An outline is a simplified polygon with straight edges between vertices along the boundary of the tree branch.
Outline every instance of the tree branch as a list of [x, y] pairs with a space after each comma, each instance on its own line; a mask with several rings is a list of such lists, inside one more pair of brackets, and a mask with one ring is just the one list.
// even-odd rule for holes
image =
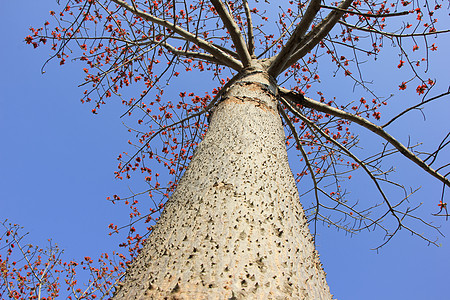
[[[262, 53], [257, 56], [258, 59], [264, 56], [274, 45], [278, 44], [278, 43], [285, 35], [289, 33], [290, 28], [294, 25], [295, 21], [302, 15], [298, 14], [292, 21], [290, 25], [286, 28], [278, 38], [277, 40], [273, 41], [271, 45], [265, 49]], [[274, 57], [271, 58], [274, 59]], [[270, 62], [270, 59], [269, 60]]]
[[[390, 234], [386, 234], [387, 238], [385, 242], [381, 245], [376, 248], [377, 249], [383, 246], [388, 243], [401, 228], [404, 228], [413, 234], [417, 235], [428, 242], [436, 245], [435, 241], [432, 241], [424, 236], [416, 232], [407, 226], [402, 222], [405, 216], [408, 216], [419, 220], [425, 223], [422, 219], [415, 217], [411, 215], [407, 212], [403, 212], [395, 209], [397, 207], [404, 201], [410, 197], [408, 195], [401, 201], [397, 204], [393, 206], [388, 200], [384, 192], [378, 182], [378, 180], [372, 172], [368, 169], [366, 164], [357, 157], [346, 148], [338, 142], [333, 139], [324, 132], [314, 123], [299, 112], [286, 101], [283, 99], [284, 95], [282, 95], [281, 100], [284, 105], [296, 116], [306, 123], [309, 128], [313, 131], [317, 131], [320, 135], [343, 151], [345, 153], [361, 166], [371, 179], [374, 183], [382, 197], [384, 201], [388, 207], [388, 211], [376, 220], [370, 220], [375, 224], [380, 225], [379, 222], [381, 220], [385, 217], [387, 213], [391, 213], [397, 221], [398, 224], [396, 229]], [[403, 216], [401, 219], [397, 214], [402, 214]], [[439, 231], [436, 227], [429, 225], [433, 228]], [[315, 101], [311, 99], [307, 99], [307, 101]], [[297, 103], [296, 101], [293, 102]]]
[[[282, 98], [281, 99], [284, 105], [293, 113], [304, 122], [305, 122], [310, 129], [314, 132], [315, 131], [319, 133], [323, 137], [341, 150], [348, 156], [351, 158], [361, 166], [374, 183], [382, 197], [384, 201], [388, 207], [388, 209], [397, 220], [400, 227], [402, 223], [399, 218], [396, 214], [392, 206], [388, 200], [387, 197], [379, 184], [377, 179], [373, 173], [369, 170], [365, 163], [352, 153], [346, 148], [338, 142], [330, 137], [324, 132], [315, 124], [296, 110], [295, 108]], [[281, 96], [284, 97], [284, 95]]]
[[248, 67], [251, 63], [251, 59], [250, 54], [246, 47], [244, 39], [240, 31], [238, 26], [234, 20], [232, 16], [225, 6], [221, 0], [211, 0], [211, 2], [214, 6], [221, 19], [228, 31], [238, 54], [242, 63], [243, 63], [244, 67]]
[[[299, 112], [286, 101], [281, 97], [282, 102], [295, 116], [299, 117], [302, 121], [306, 123], [307, 125], [316, 136], [318, 138], [315, 132], [316, 130], [323, 137], [330, 142], [336, 146], [361, 166], [374, 183], [377, 189], [381, 195], [384, 201], [388, 207], [388, 212], [387, 212], [377, 220], [371, 220], [372, 224], [368, 225], [367, 227], [373, 224], [377, 224], [378, 226], [380, 220], [389, 212], [394, 216], [398, 223], [396, 230], [391, 234], [388, 232], [385, 234], [390, 237], [383, 245], [388, 242], [403, 225], [400, 219], [397, 215], [396, 212], [388, 200], [387, 197], [379, 184], [377, 179], [373, 173], [369, 170], [365, 163], [352, 153], [346, 148], [338, 142], [333, 139], [324, 132], [315, 124]], [[321, 190], [323, 193], [329, 197], [325, 192]], [[330, 199], [335, 200], [331, 196]]]
[[[301, 58], [305, 55], [311, 50], [332, 30], [336, 23], [337, 23], [344, 13], [344, 11], [334, 10], [305, 36], [299, 45], [297, 45], [296, 50], [289, 58], [280, 72], [282, 72]], [[349, 7], [353, 0], [343, 0], [339, 6], [339, 8], [344, 10]]]
[[171, 45], [167, 43], [161, 43], [161, 46], [167, 49], [171, 52], [175, 54], [175, 55], [198, 59], [218, 64], [222, 63], [212, 55], [207, 53], [193, 52], [195, 51], [180, 50]]
[[210, 43], [187, 31], [182, 28], [167, 21], [159, 18], [150, 14], [137, 9], [133, 6], [121, 0], [111, 0], [115, 3], [121, 7], [142, 18], [153, 23], [160, 25], [173, 31], [181, 36], [188, 41], [192, 42], [201, 48], [215, 57], [223, 64], [232, 68], [239, 71], [242, 67], [242, 63], [230, 56], [225, 53], [221, 50]]
[[380, 34], [384, 36], [395, 37], [401, 38], [402, 37], [408, 37], [423, 36], [436, 34], [449, 33], [450, 29], [438, 31], [430, 32], [417, 33], [405, 34], [399, 34], [381, 31], [378, 30], [374, 28], [367, 28], [361, 27], [347, 23], [343, 21], [339, 21], [341, 24], [358, 30]]
[[311, 1], [303, 17], [300, 22], [296, 27], [293, 33], [289, 39], [278, 54], [274, 58], [271, 62], [268, 72], [271, 75], [275, 78], [279, 74], [280, 74], [290, 57], [294, 52], [297, 47], [301, 42], [305, 34], [316, 15], [320, 9], [321, 0], [311, 0]]
[[440, 98], [446, 95], [448, 95], [450, 94], [450, 90], [446, 92], [437, 96], [431, 98], [418, 104], [408, 108], [400, 113], [394, 117], [389, 121], [383, 125], [382, 124], [381, 128], [385, 128], [386, 127], [401, 116], [408, 112], [421, 106], [427, 103]]
[[247, 20], [247, 33], [248, 37], [247, 46], [250, 56], [253, 56], [255, 47], [254, 42], [253, 26], [252, 21], [250, 9], [247, 0], [243, 0], [243, 3], [246, 16]]
[[407, 11], [393, 13], [381, 14], [376, 14], [364, 13], [357, 11], [352, 11], [344, 9], [342, 9], [338, 7], [334, 7], [325, 5], [321, 5], [321, 7], [333, 10], [338, 10], [347, 13], [362, 16], [372, 18], [378, 18], [391, 17], [398, 16], [407, 15], [411, 12]]
[[226, 53], [232, 56], [233, 58], [238, 59], [239, 59], [239, 57], [237, 53], [220, 45], [216, 45], [214, 46]]
[[279, 91], [282, 96], [294, 102], [304, 106], [338, 117], [354, 122], [378, 135], [395, 147], [401, 154], [413, 162], [434, 177], [449, 187], [450, 187], [450, 180], [445, 177], [436, 171], [414, 154], [406, 147], [389, 134], [383, 130], [383, 128], [374, 124], [367, 120], [357, 115], [352, 114], [327, 105], [306, 97], [298, 93], [290, 91], [281, 87]]

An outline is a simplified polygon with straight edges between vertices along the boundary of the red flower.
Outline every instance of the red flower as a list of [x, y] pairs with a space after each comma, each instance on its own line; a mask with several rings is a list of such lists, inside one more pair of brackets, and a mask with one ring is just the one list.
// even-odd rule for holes
[[33, 41], [33, 40], [32, 36], [28, 35], [25, 39], [26, 43], [29, 44]]
[[400, 84], [399, 86], [399, 90], [405, 90], [406, 88], [407, 87], [405, 82], [402, 82], [401, 86]]
[[425, 91], [427, 87], [426, 84], [421, 84], [423, 85], [419, 85], [416, 89], [416, 91], [419, 95], [424, 94]]

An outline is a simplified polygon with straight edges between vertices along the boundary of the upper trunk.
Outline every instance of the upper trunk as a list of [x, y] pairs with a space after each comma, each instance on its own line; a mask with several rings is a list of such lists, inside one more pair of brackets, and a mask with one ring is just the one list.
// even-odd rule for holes
[[288, 163], [283, 127], [277, 110], [276, 87], [268, 78], [267, 74], [259, 72], [242, 78], [230, 87], [215, 110], [207, 134], [198, 147], [190, 164], [166, 206], [162, 216], [140, 254], [127, 272], [125, 282], [114, 299], [332, 299], [308, 228], [293, 176]]

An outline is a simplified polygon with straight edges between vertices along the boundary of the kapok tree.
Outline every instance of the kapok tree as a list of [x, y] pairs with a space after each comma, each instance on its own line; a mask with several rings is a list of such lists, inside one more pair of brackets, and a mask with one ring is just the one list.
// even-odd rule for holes
[[[138, 122], [128, 130], [135, 133], [134, 152], [121, 154], [117, 178], [130, 177], [133, 171], [142, 172], [149, 189], [122, 199], [116, 194], [111, 201], [124, 201], [132, 209], [127, 245], [133, 254], [139, 252], [116, 291], [115, 298], [182, 299], [330, 299], [331, 295], [314, 244], [316, 223], [321, 222], [353, 233], [377, 227], [385, 232], [384, 246], [401, 228], [431, 243], [435, 241], [419, 233], [410, 225], [418, 221], [431, 226], [414, 213], [416, 207], [410, 205], [405, 187], [389, 180], [390, 169], [383, 169], [380, 162], [395, 154], [411, 161], [446, 187], [450, 186], [446, 164], [437, 168], [433, 165], [438, 155], [449, 144], [447, 134], [433, 153], [418, 152], [417, 145], [405, 145], [388, 133], [387, 127], [406, 113], [449, 94], [448, 90], [426, 100], [435, 79], [425, 77], [430, 56], [439, 46], [433, 39], [450, 30], [438, 27], [437, 17], [442, 4], [425, 1], [282, 1], [203, 1], [69, 0], [60, 13], [50, 12], [52, 19], [25, 39], [35, 47], [49, 42], [56, 58], [62, 66], [69, 58], [86, 64], [83, 102], [94, 103], [93, 113], [97, 113], [111, 96], [119, 97], [126, 108], [123, 115]], [[372, 90], [364, 76], [363, 59], [377, 59], [382, 50], [394, 46], [400, 58], [397, 68], [405, 69], [404, 76], [398, 83], [400, 91], [415, 86], [420, 101], [380, 126], [382, 110], [388, 99]], [[353, 173], [366, 178], [378, 190], [377, 202], [359, 203], [345, 192], [345, 183]], [[341, 80], [353, 80], [357, 94], [350, 91], [345, 99], [326, 96], [326, 87], [321, 86], [319, 71], [342, 76]], [[384, 140], [380, 151], [367, 151], [362, 158], [356, 154], [359, 127]], [[181, 80], [196, 78], [195, 85], [188, 92], [177, 88]], [[391, 185], [406, 191], [404, 197], [391, 197], [385, 189]], [[207, 77], [219, 82], [212, 91], [202, 84]], [[320, 62], [334, 64], [335, 70], [322, 70]], [[448, 214], [442, 197], [439, 215]], [[159, 164], [167, 169], [167, 174], [155, 173]], [[291, 157], [293, 173], [288, 163], [288, 151]], [[163, 211], [156, 226], [150, 226]], [[111, 229], [119, 231], [118, 225], [110, 224]], [[302, 191], [300, 202], [298, 189]]]

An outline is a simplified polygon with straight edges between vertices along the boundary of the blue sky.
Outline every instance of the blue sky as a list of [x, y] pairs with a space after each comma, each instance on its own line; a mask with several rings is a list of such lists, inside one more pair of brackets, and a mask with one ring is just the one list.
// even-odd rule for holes
[[[127, 143], [130, 136], [120, 119], [123, 107], [113, 101], [103, 107], [99, 115], [92, 115], [91, 106], [80, 104], [82, 90], [76, 87], [83, 79], [80, 65], [69, 63], [61, 68], [57, 63], [49, 64], [44, 75], [39, 72], [49, 53], [48, 47], [34, 50], [23, 42], [30, 26], [39, 26], [47, 18], [49, 9], [58, 10], [55, 1], [49, 0], [0, 1], [0, 35], [3, 41], [0, 52], [2, 71], [0, 75], [0, 160], [2, 168], [0, 175], [0, 220], [8, 219], [23, 226], [29, 233], [28, 242], [43, 245], [50, 238], [64, 248], [66, 259], [79, 259], [85, 256], [94, 257], [103, 252], [115, 250], [120, 239], [108, 236], [108, 223], [125, 224], [128, 217], [124, 207], [110, 204], [105, 198], [114, 194], [127, 194], [129, 188], [138, 189], [140, 182], [122, 182], [114, 179], [118, 153], [129, 150]], [[339, 299], [443, 299], [449, 295], [446, 289], [450, 275], [450, 239], [440, 237], [441, 247], [429, 246], [421, 240], [403, 231], [378, 253], [369, 249], [378, 245], [382, 238], [379, 233], [364, 233], [350, 238], [331, 229], [319, 231], [318, 247], [332, 293]], [[410, 133], [413, 139], [435, 144], [450, 128], [448, 120], [450, 106], [448, 97], [426, 109], [427, 123], [417, 112], [392, 127], [392, 133], [397, 134], [405, 141]], [[431, 217], [430, 213], [436, 210], [442, 186], [419, 169], [397, 156], [400, 180], [404, 183], [422, 187], [414, 199], [424, 203], [421, 215], [439, 225], [446, 236], [450, 234], [450, 223], [438, 218]], [[432, 62], [433, 76], [437, 78], [441, 89], [436, 88], [436, 93], [444, 91], [448, 85], [448, 73], [450, 46], [447, 38], [446, 44], [441, 44], [437, 56]], [[369, 70], [381, 79], [377, 88], [390, 88], [398, 94], [396, 70], [388, 71], [381, 67]], [[393, 114], [405, 104], [412, 105], [417, 99], [401, 98], [395, 98], [386, 115]], [[344, 93], [342, 84], [328, 80], [327, 92], [338, 95]], [[367, 189], [362, 186], [351, 191], [362, 200], [371, 196]], [[449, 161], [449, 151], [443, 153], [442, 161]]]

